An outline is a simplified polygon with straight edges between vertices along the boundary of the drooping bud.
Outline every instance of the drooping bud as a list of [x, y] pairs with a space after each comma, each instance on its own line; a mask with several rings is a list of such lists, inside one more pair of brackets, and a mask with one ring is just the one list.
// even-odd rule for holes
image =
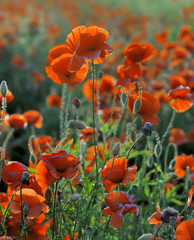
[[80, 100], [77, 98], [73, 98], [72, 103], [78, 110], [80, 106]]
[[50, 189], [51, 188], [47, 188], [44, 195], [45, 195], [45, 197], [48, 203], [49, 202], [50, 202], [52, 197], [52, 193]]
[[162, 147], [160, 143], [158, 143], [155, 145], [154, 152], [155, 156], [158, 158], [161, 156], [162, 152]]
[[30, 160], [34, 166], [35, 164], [36, 166], [37, 159], [36, 161], [36, 156], [34, 154], [30, 154]]
[[123, 107], [127, 99], [127, 95], [124, 93], [120, 95], [121, 105], [122, 103]]
[[26, 218], [28, 216], [29, 212], [29, 207], [26, 201], [25, 203], [24, 201], [23, 206], [23, 216]]
[[112, 149], [112, 153], [115, 158], [119, 153], [120, 149], [120, 142], [119, 142], [115, 144]]
[[21, 184], [29, 185], [29, 179], [28, 181], [29, 174], [26, 170], [24, 173], [23, 171], [21, 182], [23, 183]]
[[130, 138], [132, 142], [135, 142], [136, 138], [136, 134], [132, 129], [130, 132]]
[[74, 193], [76, 194], [71, 195], [70, 200], [71, 202], [75, 202], [79, 200], [80, 196], [81, 195]]
[[147, 136], [151, 136], [152, 132], [152, 128], [151, 130], [152, 126], [150, 122], [146, 122], [143, 128], [142, 129], [143, 134]]
[[86, 128], [86, 126], [83, 122], [79, 121], [75, 121], [74, 124], [75, 126], [78, 130], [82, 130]]
[[68, 125], [67, 123], [68, 127], [70, 127], [70, 128], [75, 126], [75, 120], [69, 120]]
[[0, 85], [0, 89], [2, 97], [6, 97], [8, 88], [7, 85], [6, 81], [4, 80], [3, 80]]
[[137, 99], [134, 104], [133, 110], [133, 114], [136, 114], [139, 110], [141, 106], [141, 100], [139, 99]]

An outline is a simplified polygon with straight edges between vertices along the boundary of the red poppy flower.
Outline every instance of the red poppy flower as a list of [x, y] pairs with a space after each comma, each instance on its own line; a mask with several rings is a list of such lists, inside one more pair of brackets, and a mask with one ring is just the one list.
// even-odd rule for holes
[[39, 136], [36, 136], [38, 137], [31, 139], [31, 143], [33, 150], [34, 154], [37, 155], [42, 153], [40, 152], [48, 152], [50, 151], [50, 147], [53, 147], [54, 146], [53, 139], [51, 136], [43, 135]]
[[[80, 136], [80, 140], [83, 140], [85, 142], [89, 141], [89, 139], [93, 139], [94, 132], [93, 128], [89, 127], [87, 127], [81, 131]], [[95, 129], [95, 136], [97, 136], [97, 132]]]
[[190, 173], [194, 172], [194, 159], [193, 155], [185, 156], [187, 155], [183, 154], [181, 155], [176, 157], [175, 160], [175, 165], [174, 167], [175, 173], [178, 177], [178, 179], [184, 177], [186, 173], [186, 169], [188, 165], [190, 172]]
[[[126, 185], [130, 181], [134, 181], [137, 169], [136, 165], [130, 166], [132, 167], [127, 168], [127, 159], [125, 158], [116, 158], [115, 157], [113, 166], [112, 168], [112, 172], [111, 169], [113, 159], [110, 159], [106, 164], [103, 169], [101, 173], [102, 178], [103, 176], [103, 181], [102, 181], [104, 188], [107, 184], [107, 190], [109, 192], [118, 184]], [[110, 173], [110, 172], [111, 170], [111, 174]], [[110, 176], [110, 179], [109, 176], [109, 174]], [[109, 182], [108, 179], [108, 177], [109, 179]], [[107, 180], [108, 182], [108, 185], [107, 182]]]
[[42, 161], [39, 162], [36, 168], [36, 179], [39, 185], [44, 189], [43, 192], [46, 190], [48, 186], [53, 184], [56, 180], [61, 178], [63, 177], [69, 180], [76, 176], [78, 173], [78, 166], [79, 164], [78, 159], [74, 155], [70, 154], [63, 150], [58, 150], [58, 151], [48, 154], [43, 153], [41, 156]]
[[194, 207], [194, 186], [191, 186], [193, 187], [189, 190], [188, 195], [188, 201], [187, 205], [190, 206]]
[[185, 133], [182, 129], [177, 128], [173, 128], [170, 130], [170, 134], [169, 141], [170, 143], [174, 143], [178, 145], [184, 144], [184, 143], [188, 142], [188, 138], [187, 140]]
[[130, 44], [125, 48], [124, 53], [124, 54], [131, 63], [135, 63], [139, 62], [143, 63], [145, 62], [154, 56], [156, 52], [152, 44], [150, 43], [145, 43], [147, 42], [141, 43], [137, 43], [135, 42]]
[[0, 204], [3, 209], [8, 206], [9, 202], [9, 198], [8, 194], [1, 192], [0, 195]]
[[41, 128], [42, 126], [42, 116], [38, 111], [34, 110], [31, 110], [26, 112], [22, 115], [27, 119], [28, 123], [28, 125], [32, 125], [37, 128]]
[[[140, 99], [141, 101], [141, 106], [139, 110], [138, 109], [138, 114], [139, 114], [142, 120], [142, 124], [146, 124], [144, 123], [149, 122], [153, 125], [154, 125], [158, 124], [160, 120], [158, 116], [154, 114], [156, 114], [159, 111], [160, 107], [160, 103], [149, 93], [145, 91], [142, 91], [142, 94]], [[136, 93], [129, 95], [128, 102], [128, 108], [131, 113], [133, 113], [134, 104], [137, 99], [139, 99], [139, 92], [136, 92]]]
[[107, 31], [102, 28], [100, 28], [96, 26], [92, 26], [87, 28], [84, 26], [81, 26], [74, 28], [71, 33], [67, 36], [66, 44], [74, 51], [74, 55], [73, 55], [68, 67], [69, 71], [79, 71], [80, 68], [84, 65], [86, 65], [87, 61], [93, 61], [95, 65], [96, 64], [102, 63], [105, 57], [110, 54], [113, 50], [110, 45], [105, 42], [109, 37], [109, 35]]
[[163, 44], [167, 42], [169, 34], [169, 30], [167, 29], [163, 29], [163, 30], [154, 34], [154, 39], [155, 37], [156, 42], [161, 43]]
[[192, 96], [191, 96], [189, 87], [183, 87], [182, 85], [172, 90], [170, 90], [169, 95], [173, 100], [171, 100], [170, 105], [176, 112], [181, 113], [179, 112], [184, 112], [191, 108], [193, 105], [193, 103], [191, 99]]
[[[5, 99], [6, 97], [6, 104], [10, 103], [14, 98], [14, 97], [11, 92], [12, 91], [7, 90], [7, 93]], [[0, 103], [2, 106], [2, 96], [0, 91]]]
[[19, 129], [27, 127], [28, 122], [26, 118], [23, 115], [19, 114], [14, 114], [10, 115], [6, 115], [4, 119], [4, 123], [9, 126], [16, 129]]
[[49, 107], [60, 108], [62, 105], [62, 100], [60, 96], [56, 94], [50, 94], [47, 98], [47, 104]]
[[126, 193], [121, 191], [119, 192], [115, 191], [115, 192], [110, 193], [105, 196], [105, 200], [108, 207], [104, 208], [103, 210], [103, 214], [104, 216], [108, 216], [111, 215], [110, 225], [115, 228], [119, 228], [122, 226], [123, 220], [122, 216], [127, 213], [133, 213], [137, 215], [138, 215], [139, 209], [138, 207], [133, 200], [133, 196], [129, 195]]
[[15, 68], [22, 69], [26, 66], [26, 60], [24, 60], [21, 56], [17, 55], [15, 55], [12, 59], [12, 63]]
[[[69, 233], [68, 235], [64, 236], [63, 240], [71, 240]], [[78, 240], [78, 234], [76, 232], [73, 237], [73, 239]]]
[[21, 179], [24, 172], [28, 171], [28, 167], [23, 164], [19, 162], [13, 161], [11, 162], [9, 162], [6, 164], [1, 172], [1, 176], [3, 181], [7, 184], [11, 184], [17, 182], [21, 183]]
[[156, 208], [156, 212], [151, 215], [148, 219], [149, 224], [153, 224], [155, 225], [153, 229], [155, 230], [156, 229], [160, 226], [161, 222], [163, 222], [162, 227], [165, 227], [169, 225], [169, 222], [170, 218], [174, 218], [176, 219], [175, 226], [176, 228], [180, 223], [180, 219], [181, 221], [182, 216], [178, 216], [178, 212], [174, 211], [174, 210], [169, 208], [168, 210], [168, 208], [162, 212], [161, 213], [160, 208], [158, 205]]
[[[41, 212], [43, 212], [47, 213], [48, 211], [48, 207], [45, 202], [45, 198], [38, 194], [32, 189], [23, 188], [22, 191], [22, 201], [27, 203], [29, 208], [29, 212], [27, 218], [31, 219], [35, 218], [39, 216]], [[15, 214], [20, 214], [21, 212], [21, 206], [20, 201], [21, 203], [20, 195], [20, 191], [17, 191], [14, 196], [13, 200], [11, 202], [10, 207], [10, 211]]]
[[185, 221], [184, 221], [178, 226], [176, 230], [175, 235], [176, 240], [193, 240], [194, 238], [194, 220], [187, 220]]

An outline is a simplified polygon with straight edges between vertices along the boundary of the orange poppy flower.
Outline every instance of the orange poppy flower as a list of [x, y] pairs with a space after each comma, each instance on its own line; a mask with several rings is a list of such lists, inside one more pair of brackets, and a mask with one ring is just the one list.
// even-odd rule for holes
[[74, 28], [71, 33], [67, 36], [66, 43], [74, 52], [74, 53], [68, 67], [69, 70], [75, 72], [75, 71], [79, 71], [82, 66], [86, 64], [88, 60], [94, 62], [94, 64], [98, 64], [103, 62], [104, 58], [108, 55], [113, 52], [113, 50], [110, 45], [105, 42], [109, 37], [109, 35], [107, 31], [102, 28], [100, 28], [97, 26], [92, 26], [87, 28], [84, 26], [81, 26]]
[[[6, 104], [10, 103], [14, 98], [14, 97], [11, 92], [12, 91], [7, 90], [7, 93], [5, 99], [6, 97]], [[0, 91], [0, 103], [2, 106], [2, 96]]]
[[187, 205], [190, 206], [194, 207], [194, 186], [191, 186], [193, 187], [189, 190], [188, 195], [188, 201]]
[[79, 158], [76, 158], [74, 155], [70, 154], [63, 150], [58, 150], [58, 151], [48, 154], [44, 153], [41, 155], [41, 159], [42, 159], [38, 164], [36, 168], [36, 172], [35, 177], [36, 175], [36, 180], [43, 190], [43, 193], [47, 188], [48, 186], [53, 184], [56, 180], [61, 178], [63, 177], [69, 180], [76, 176], [78, 173], [78, 169], [79, 161], [78, 163]]
[[176, 240], [193, 240], [194, 238], [194, 220], [187, 220], [185, 221], [184, 221], [178, 226], [176, 230], [175, 235]]
[[[93, 128], [89, 127], [87, 127], [81, 131], [80, 136], [80, 140], [84, 140], [82, 141], [87, 142], [91, 139], [93, 139], [94, 132]], [[97, 138], [97, 132], [95, 129], [95, 135]]]
[[[103, 122], [105, 122], [105, 123], [109, 121], [111, 116], [112, 110], [112, 106], [107, 107], [103, 108], [102, 112], [102, 116], [101, 117]], [[121, 110], [118, 106], [114, 106], [113, 111], [111, 124], [113, 124], [115, 121], [116, 120], [119, 118], [121, 111]]]
[[[144, 123], [149, 122], [153, 125], [154, 125], [158, 124], [160, 120], [158, 116], [154, 114], [156, 114], [159, 111], [160, 107], [160, 103], [149, 93], [145, 91], [142, 91], [141, 98], [140, 97], [141, 102], [141, 106], [137, 113], [139, 114], [142, 120], [142, 124], [146, 124]], [[134, 104], [137, 99], [139, 99], [139, 92], [137, 92], [129, 96], [128, 101], [128, 108], [131, 113], [133, 113]]]
[[191, 99], [191, 96], [189, 87], [183, 87], [182, 85], [172, 90], [170, 90], [169, 95], [172, 100], [171, 99], [170, 105], [175, 111], [179, 113], [184, 112], [191, 108], [193, 105], [193, 103]]
[[161, 43], [162, 43], [162, 44], [167, 42], [169, 34], [169, 30], [167, 29], [163, 29], [163, 30], [154, 34], [154, 39], [155, 37], [156, 42]]
[[31, 110], [26, 112], [22, 115], [27, 119], [28, 123], [28, 125], [32, 125], [37, 128], [41, 128], [42, 126], [42, 116], [38, 111], [34, 110]]
[[24, 69], [24, 68], [26, 65], [26, 60], [24, 60], [21, 56], [17, 55], [15, 55], [12, 59], [12, 63], [14, 67], [20, 69]]
[[188, 140], [186, 136], [184, 131], [181, 129], [177, 128], [173, 128], [170, 130], [170, 134], [169, 141], [170, 143], [174, 143], [178, 145], [180, 145], [188, 142]]
[[10, 184], [12, 184], [16, 182], [20, 184], [21, 184], [21, 181], [23, 173], [28, 171], [28, 167], [23, 164], [19, 162], [14, 161], [6, 163], [4, 167], [1, 172], [1, 177], [4, 182], [9, 185]]
[[60, 108], [62, 105], [62, 100], [60, 96], [56, 94], [50, 94], [47, 98], [47, 104], [49, 107]]
[[118, 192], [117, 191], [110, 193], [105, 196], [105, 200], [108, 207], [104, 208], [103, 210], [103, 214], [104, 216], [108, 216], [111, 215], [110, 224], [111, 226], [115, 228], [119, 228], [122, 226], [123, 220], [123, 215], [127, 213], [133, 213], [137, 215], [138, 215], [139, 211], [139, 209], [137, 205], [135, 203], [133, 199], [133, 196], [129, 195], [126, 193], [122, 191]]
[[124, 54], [131, 63], [136, 63], [140, 62], [143, 63], [145, 62], [154, 56], [156, 52], [152, 44], [147, 42], [139, 43], [134, 42], [134, 43], [129, 44], [125, 49], [124, 52]]
[[[53, 147], [54, 146], [53, 139], [51, 136], [43, 135], [39, 136], [36, 136], [38, 137], [31, 139], [31, 143], [33, 150], [34, 154], [36, 155], [41, 154], [41, 152], [45, 152], [49, 152], [50, 151], [50, 147]], [[41, 151], [40, 153], [40, 149]]]
[[9, 198], [8, 194], [1, 192], [0, 195], [0, 204], [3, 209], [5, 209], [5, 207], [7, 207], [9, 203]]
[[[129, 183], [129, 181], [134, 181], [137, 169], [137, 167], [136, 165], [130, 166], [132, 167], [127, 168], [127, 159], [125, 158], [115, 158], [114, 161], [114, 163], [111, 171], [111, 167], [112, 165], [113, 159], [110, 159], [106, 164], [103, 169], [101, 173], [101, 175], [103, 178], [102, 183], [104, 187], [106, 187], [107, 191], [109, 192], [118, 184], [120, 184], [125, 185]], [[110, 170], [111, 172], [111, 174], [110, 174]], [[109, 176], [109, 174], [110, 175], [110, 179]], [[108, 184], [107, 183], [108, 180]]]
[[178, 179], [184, 177], [186, 173], [186, 169], [188, 165], [190, 172], [190, 173], [194, 172], [194, 159], [193, 155], [190, 155], [188, 156], [184, 154], [180, 155], [175, 158], [175, 165], [174, 167], [175, 173], [178, 177]]
[[[48, 207], [45, 202], [45, 198], [35, 192], [33, 189], [23, 188], [22, 191], [22, 201], [27, 203], [29, 208], [29, 212], [27, 218], [32, 219], [38, 217], [42, 211], [43, 212], [48, 213]], [[20, 191], [17, 191], [14, 196], [13, 200], [11, 202], [10, 207], [10, 211], [15, 214], [20, 214], [21, 212], [21, 206], [20, 201], [21, 203], [20, 195]]]
[[178, 212], [173, 209], [169, 208], [168, 208], [162, 212], [161, 213], [160, 208], [158, 205], [156, 208], [156, 212], [151, 215], [148, 219], [149, 224], [153, 224], [155, 225], [153, 229], [155, 230], [156, 229], [160, 226], [161, 222], [163, 221], [162, 227], [165, 227], [169, 225], [169, 222], [170, 218], [174, 218], [176, 219], [175, 226], [176, 228], [179, 225], [181, 220], [182, 216], [178, 216]]
[[[68, 235], [64, 236], [63, 240], [71, 240], [69, 233]], [[73, 239], [78, 240], [78, 234], [76, 232], [73, 237]]]
[[187, 84], [187, 83], [186, 79], [178, 74], [173, 74], [169, 76], [170, 80], [169, 84], [170, 84], [171, 89], [173, 89], [179, 87], [181, 85], [186, 86]]
[[16, 129], [19, 129], [27, 127], [28, 122], [26, 118], [23, 115], [19, 114], [14, 114], [10, 115], [6, 115], [4, 119], [4, 123], [9, 126]]
[[[46, 72], [48, 77], [55, 82], [61, 84], [67, 83], [72, 84], [78, 84], [84, 80], [88, 72], [88, 64], [85, 65], [75, 72], [71, 72], [68, 70], [68, 66], [72, 58], [73, 54], [68, 52], [65, 52], [65, 54], [62, 50], [61, 54], [50, 62], [50, 66], [47, 66], [45, 69]], [[52, 56], [57, 56], [53, 54], [59, 54], [59, 50], [54, 48], [53, 53], [52, 51]], [[51, 58], [50, 56], [49, 60]], [[56, 51], [57, 53], [54, 52]]]

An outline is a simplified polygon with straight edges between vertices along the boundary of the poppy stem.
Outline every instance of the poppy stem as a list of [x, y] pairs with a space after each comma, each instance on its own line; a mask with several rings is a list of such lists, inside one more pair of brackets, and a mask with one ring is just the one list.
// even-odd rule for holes
[[70, 108], [71, 102], [71, 85], [69, 84], [68, 99], [66, 107], [65, 119], [65, 123], [63, 125], [63, 129], [62, 136], [64, 136], [67, 131], [68, 127], [68, 119], [70, 110], [69, 112]]
[[71, 240], [72, 239], [73, 240], [74, 238], [74, 236], [76, 228], [78, 216], [79, 205], [79, 201], [78, 201], [77, 205], [76, 208], [77, 206], [76, 211], [76, 216], [74, 224], [73, 233]]
[[6, 150], [7, 144], [13, 133], [15, 129], [14, 128], [10, 128], [6, 137], [2, 145], [2, 147], [4, 150], [5, 152]]
[[95, 77], [95, 67], [93, 61], [92, 62], [92, 108], [93, 112], [92, 110], [93, 114], [93, 141], [95, 153], [95, 157], [96, 171], [96, 182], [98, 182], [98, 175], [99, 177], [98, 169], [98, 165], [97, 150], [97, 144], [95, 132], [96, 127], [95, 112], [95, 104], [94, 93], [95, 95], [94, 91]]
[[23, 206], [22, 193], [22, 189], [23, 183], [21, 183], [20, 188], [20, 194], [21, 208], [21, 213], [22, 225], [24, 225], [23, 214]]
[[163, 223], [163, 222], [162, 220], [157, 230], [154, 235], [154, 239], [152, 240], [155, 240], [158, 234]]
[[61, 95], [62, 100], [62, 104], [60, 109], [60, 113], [59, 117], [60, 121], [60, 138], [62, 139], [64, 136], [64, 117], [65, 101], [65, 96], [67, 87], [66, 84], [63, 84], [62, 91], [62, 97]]
[[2, 129], [3, 123], [5, 111], [6, 111], [6, 99], [4, 96], [2, 99], [2, 113], [0, 123], [0, 132]]
[[167, 147], [165, 152], [164, 165], [164, 173], [167, 178], [167, 168], [168, 158], [169, 150], [171, 146], [174, 148], [174, 158], [172, 159], [176, 159], [175, 158], [178, 154], [178, 150], [176, 144], [172, 143], [169, 143]]
[[133, 143], [130, 147], [128, 153], [126, 157], [128, 160], [129, 155], [131, 151], [135, 146], [138, 142], [138, 141], [142, 140], [141, 139], [144, 135], [142, 132], [140, 135]]
[[161, 142], [161, 145], [163, 145], [167, 139], [166, 139], [168, 136], [170, 130], [173, 126], [174, 121], [175, 119], [176, 111], [174, 110], [173, 109], [173, 113], [169, 124], [164, 134], [163, 135]]
[[55, 192], [53, 206], [53, 225], [52, 240], [54, 240], [55, 239], [56, 227], [57, 226], [56, 221], [56, 212], [55, 214], [56, 210], [56, 201], [58, 188], [59, 178], [56, 182], [55, 187]]

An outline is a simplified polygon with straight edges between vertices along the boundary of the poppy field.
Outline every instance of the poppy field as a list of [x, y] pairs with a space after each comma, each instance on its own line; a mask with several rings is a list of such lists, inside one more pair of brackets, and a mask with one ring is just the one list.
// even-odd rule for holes
[[78, 1], [42, 0], [1, 0], [0, 5], [0, 193], [0, 240], [102, 240], [194, 240], [194, 60], [194, 3], [190, 0], [167, 0], [159, 1], [143, 0], [139, 1], [127, 0], [116, 1], [76, 0]]

